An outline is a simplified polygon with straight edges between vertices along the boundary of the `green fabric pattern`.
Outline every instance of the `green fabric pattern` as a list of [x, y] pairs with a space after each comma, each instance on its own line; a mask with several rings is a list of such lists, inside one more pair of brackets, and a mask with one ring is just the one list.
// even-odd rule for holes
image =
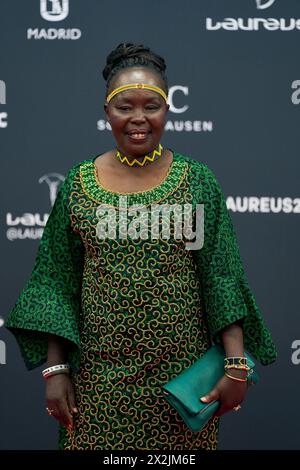
[[29, 281], [20, 294], [18, 299], [7, 320], [5, 326], [13, 332], [18, 342], [27, 368], [32, 369], [44, 363], [47, 358], [47, 338], [46, 333], [56, 334], [70, 341], [70, 363], [75, 367], [79, 367], [79, 354], [80, 336], [78, 322], [80, 307], [80, 291], [82, 279], [84, 252], [84, 248], [80, 236], [72, 230], [68, 207], [69, 200], [73, 179], [80, 165], [77, 165], [70, 171], [58, 192], [57, 197], [44, 230], [33, 269]]
[[245, 349], [249, 352], [264, 365], [274, 362], [277, 356], [277, 351], [259, 308], [252, 293], [246, 278], [234, 228], [222, 189], [214, 174], [206, 165], [193, 162], [191, 172], [193, 176], [191, 180], [191, 190], [194, 196], [194, 203], [204, 203], [204, 217], [205, 231], [204, 245], [202, 249], [194, 252], [202, 281], [203, 295], [211, 335], [215, 342], [220, 343], [221, 339], [218, 333], [226, 326], [238, 320], [243, 319], [243, 328]]
[[205, 353], [214, 341], [219, 342], [221, 329], [239, 319], [243, 319], [246, 348], [265, 365], [276, 359], [276, 349], [246, 280], [233, 227], [221, 189], [215, 177], [206, 165], [173, 151], [173, 163], [163, 183], [148, 191], [128, 194], [128, 204], [193, 204], [204, 203], [205, 236], [203, 249], [196, 251], [185, 249], [185, 240], [175, 240], [173, 223], [170, 239], [99, 239], [97, 235], [97, 207], [102, 203], [117, 207], [119, 195], [103, 188], [97, 179], [94, 158], [86, 160], [73, 167], [61, 187], [42, 237], [35, 265], [29, 281], [11, 312], [6, 325], [16, 336], [28, 368], [36, 367], [45, 361], [47, 348], [45, 332], [54, 333], [69, 340], [71, 348], [70, 361], [73, 366], [73, 378], [79, 412], [72, 434], [60, 427], [59, 448], [64, 449], [216, 449], [219, 420], [213, 417], [201, 433], [192, 433], [163, 397], [160, 386], [169, 381]]

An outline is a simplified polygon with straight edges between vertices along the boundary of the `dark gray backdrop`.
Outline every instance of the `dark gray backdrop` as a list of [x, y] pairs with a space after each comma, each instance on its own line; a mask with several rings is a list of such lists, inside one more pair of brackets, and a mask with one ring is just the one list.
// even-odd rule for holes
[[[169, 112], [169, 127], [194, 126], [195, 130], [167, 130], [164, 137], [164, 144], [208, 164], [217, 176], [230, 203], [256, 201], [258, 209], [254, 211], [246, 205], [244, 210], [231, 211], [249, 282], [278, 347], [279, 357], [275, 365], [259, 368], [262, 382], [250, 391], [241, 412], [228, 414], [222, 420], [219, 449], [300, 449], [300, 411], [296, 405], [300, 385], [298, 365], [300, 361], [299, 276], [298, 232], [299, 228], [299, 145], [300, 81], [299, 58], [300, 32], [300, 2], [296, 0], [195, 0], [187, 2], [180, 0], [136, 0], [105, 2], [93, 0], [69, 0], [69, 14], [61, 21], [51, 21], [40, 14], [40, 0], [0, 0], [0, 113], [1, 209], [1, 317], [5, 317], [31, 273], [42, 227], [39, 222], [51, 209], [49, 184], [38, 180], [45, 175], [55, 182], [75, 163], [107, 150], [114, 145], [110, 131], [97, 129], [104, 117], [103, 109], [104, 85], [101, 75], [106, 55], [122, 41], [142, 42], [167, 58], [169, 85], [173, 87], [173, 111], [188, 105], [186, 112]], [[0, 363], [1, 390], [0, 413], [0, 449], [55, 449], [57, 440], [56, 423], [45, 413], [44, 384], [39, 370], [27, 372], [13, 337], [2, 327], [0, 331]], [[212, 24], [223, 22], [220, 30], [207, 30], [205, 18], [212, 18]], [[46, 1], [45, 6], [51, 17], [51, 9], [64, 3]], [[256, 30], [227, 29], [243, 25], [258, 25]], [[57, 39], [57, 35], [71, 34], [79, 39]], [[248, 19], [265, 18], [266, 22]]]

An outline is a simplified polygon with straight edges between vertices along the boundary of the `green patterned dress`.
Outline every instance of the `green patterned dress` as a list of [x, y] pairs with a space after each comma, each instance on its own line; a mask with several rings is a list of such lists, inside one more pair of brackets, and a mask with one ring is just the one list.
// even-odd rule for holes
[[195, 433], [189, 430], [175, 410], [166, 402], [161, 391], [161, 385], [173, 378], [205, 353], [212, 343], [221, 341], [220, 330], [239, 319], [243, 319], [245, 347], [264, 365], [273, 362], [276, 356], [275, 346], [246, 280], [233, 227], [222, 191], [212, 171], [204, 164], [174, 152], [169, 172], [159, 185], [147, 191], [125, 194], [128, 206], [139, 203], [147, 207], [156, 204], [204, 204], [204, 246], [198, 250], [186, 250], [184, 239], [176, 240], [172, 231], [169, 239], [147, 237], [143, 239], [113, 238], [100, 239], [96, 234], [99, 220], [98, 206], [105, 204], [118, 210], [120, 194], [104, 189], [97, 179], [95, 158], [88, 159], [74, 166], [69, 172], [59, 191], [41, 240], [35, 264], [30, 278], [10, 313], [6, 326], [15, 334], [27, 366], [31, 369], [44, 363], [47, 355], [47, 333], [56, 334], [70, 341], [69, 361], [72, 366], [76, 397], [79, 412], [75, 419], [74, 431], [69, 434], [61, 426], [59, 444], [60, 449], [103, 449], [107, 450], [154, 449], [217, 449], [219, 418], [212, 418], [201, 432]]

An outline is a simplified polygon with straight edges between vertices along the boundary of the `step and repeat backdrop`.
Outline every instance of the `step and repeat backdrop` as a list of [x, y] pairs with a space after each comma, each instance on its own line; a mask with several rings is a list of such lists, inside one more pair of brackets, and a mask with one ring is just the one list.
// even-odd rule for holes
[[44, 385], [40, 369], [27, 371], [14, 338], [5, 328], [5, 318], [31, 273], [41, 235], [59, 187], [69, 168], [77, 162], [102, 153], [113, 146], [112, 135], [103, 110], [105, 86], [101, 73], [107, 54], [122, 41], [137, 42], [147, 45], [167, 59], [170, 109], [164, 136], [164, 144], [207, 164], [215, 173], [223, 189], [236, 231], [249, 283], [278, 347], [279, 358], [272, 366], [258, 366], [261, 377], [260, 384], [251, 389], [241, 411], [223, 416], [220, 435], [220, 449], [300, 449], [300, 411], [297, 405], [300, 384], [299, 217], [300, 211], [299, 160], [300, 88], [300, 0], [194, 0], [187, 2], [180, 0], [137, 0], [104, 2], [97, 0], [0, 0], [0, 118], [1, 212], [0, 216], [1, 256], [0, 365], [1, 394], [0, 401], [0, 449], [55, 449], [57, 445], [57, 424], [45, 411]]

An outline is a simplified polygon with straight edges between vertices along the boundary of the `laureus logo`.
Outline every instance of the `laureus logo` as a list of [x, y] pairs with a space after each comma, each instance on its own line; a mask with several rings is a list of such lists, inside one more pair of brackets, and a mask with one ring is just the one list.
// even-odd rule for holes
[[[10, 212], [6, 213], [6, 221], [7, 227], [6, 236], [9, 241], [22, 240], [29, 239], [33, 240], [42, 238], [43, 230], [47, 222], [49, 215], [48, 213], [40, 214], [42, 213], [34, 213], [32, 211], [17, 215]], [[64, 176], [58, 173], [48, 173], [39, 178], [38, 182], [41, 184], [45, 182], [48, 186], [51, 206], [53, 206], [57, 195], [60, 183], [64, 181]]]
[[[210, 17], [206, 17], [206, 29], [209, 31], [216, 31], [222, 29], [226, 31], [244, 31], [248, 32], [251, 31], [255, 32], [263, 29], [270, 32], [279, 30], [285, 32], [300, 30], [300, 18], [294, 18], [296, 17], [288, 18], [284, 17], [278, 18], [253, 17], [247, 18], [240, 17], [236, 18], [228, 17], [216, 20]], [[265, 10], [274, 4], [276, 0], [256, 0], [256, 6], [258, 10]]]
[[276, 1], [274, 0], [256, 0], [256, 2], [257, 8], [261, 10], [266, 9], [273, 5], [273, 3]]
[[52, 21], [54, 22], [63, 20], [68, 16], [69, 12], [69, 0], [40, 0], [40, 13], [43, 18], [48, 21]]
[[45, 175], [44, 175], [40, 178], [38, 182], [41, 183], [45, 182], [48, 184], [50, 196], [50, 200], [51, 206], [53, 206], [57, 195], [59, 184], [64, 181], [65, 177], [60, 174], [56, 173], [50, 173]]

